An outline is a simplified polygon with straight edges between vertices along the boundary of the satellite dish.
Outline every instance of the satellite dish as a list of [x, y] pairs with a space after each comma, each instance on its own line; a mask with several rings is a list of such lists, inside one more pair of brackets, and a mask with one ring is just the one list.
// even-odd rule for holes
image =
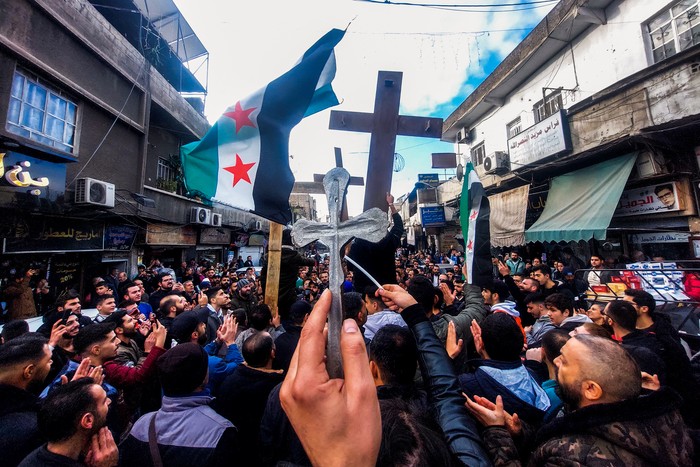
[[463, 179], [464, 175], [464, 168], [462, 164], [461, 163], [457, 165], [456, 172], [456, 176], [458, 181], [460, 181]]
[[398, 153], [394, 153], [394, 158], [393, 171], [395, 172], [399, 172], [403, 170], [405, 166], [405, 160], [402, 155]]

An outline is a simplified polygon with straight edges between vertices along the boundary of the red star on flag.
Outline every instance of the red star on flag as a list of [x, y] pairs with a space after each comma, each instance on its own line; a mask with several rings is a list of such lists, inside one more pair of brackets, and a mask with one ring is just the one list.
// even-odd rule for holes
[[478, 211], [473, 209], [470, 215], [469, 220], [474, 220], [476, 219], [478, 215]]
[[249, 116], [256, 108], [254, 107], [247, 109], [243, 109], [239, 101], [235, 105], [234, 111], [231, 111], [224, 113], [224, 116], [228, 117], [234, 120], [236, 128], [236, 133], [238, 133], [240, 129], [246, 126], [255, 127]]
[[236, 154], [236, 162], [234, 166], [224, 167], [224, 169], [234, 175], [233, 182], [234, 188], [238, 182], [243, 180], [251, 184], [251, 181], [248, 173], [251, 168], [256, 164], [254, 163], [244, 163], [238, 154]]
[[468, 251], [472, 251], [473, 249], [473, 241], [472, 243], [471, 239], [467, 245], [467, 249]]

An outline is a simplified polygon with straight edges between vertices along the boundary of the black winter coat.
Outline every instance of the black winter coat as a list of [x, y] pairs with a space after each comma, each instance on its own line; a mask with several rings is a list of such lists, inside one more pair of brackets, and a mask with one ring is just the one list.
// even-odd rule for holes
[[0, 451], [2, 455], [0, 465], [7, 466], [16, 466], [29, 454], [44, 442], [43, 438], [39, 432], [37, 424], [38, 398], [27, 391], [8, 385], [0, 385], [0, 434]]

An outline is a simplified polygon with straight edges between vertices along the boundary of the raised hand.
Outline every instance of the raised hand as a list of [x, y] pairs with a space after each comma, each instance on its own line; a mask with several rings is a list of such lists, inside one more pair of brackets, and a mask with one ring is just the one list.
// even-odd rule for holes
[[300, 340], [292, 359], [289, 370], [280, 390], [280, 400], [287, 415], [313, 465], [341, 465], [364, 466], [375, 465], [381, 440], [381, 420], [377, 395], [369, 368], [368, 358], [363, 338], [355, 321], [350, 319], [343, 321], [340, 343], [345, 379], [330, 379], [325, 366], [325, 350], [327, 335], [326, 322], [331, 304], [331, 293], [327, 290], [322, 295], [309, 317], [302, 331]]
[[52, 327], [52, 328], [48, 344], [50, 346], [53, 348], [57, 346], [64, 333], [67, 331], [67, 327], [60, 318]]
[[113, 467], [119, 464], [119, 454], [117, 446], [108, 428], [103, 426], [97, 433], [92, 436], [90, 448], [85, 459], [85, 464], [90, 467]]
[[465, 394], [463, 394], [466, 399], [465, 406], [474, 417], [484, 426], [504, 426], [506, 425], [502, 399], [500, 395], [496, 397], [496, 402], [493, 408], [487, 407], [471, 399]]
[[457, 339], [456, 327], [453, 321], [449, 321], [448, 325], [446, 343], [446, 350], [450, 358], [453, 359], [457, 357], [462, 351], [463, 347], [463, 339]]
[[447, 284], [443, 282], [442, 284], [441, 282], [439, 287], [446, 305], [452, 305], [456, 298], [456, 292], [451, 292], [448, 285]]

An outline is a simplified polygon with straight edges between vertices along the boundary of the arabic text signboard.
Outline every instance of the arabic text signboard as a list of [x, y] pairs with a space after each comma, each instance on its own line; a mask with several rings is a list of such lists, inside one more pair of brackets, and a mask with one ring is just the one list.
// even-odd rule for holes
[[572, 149], [568, 120], [562, 109], [560, 111], [525, 130], [512, 138], [508, 139], [508, 146], [511, 169], [515, 171], [546, 158]]
[[423, 227], [433, 227], [442, 226], [446, 223], [444, 210], [443, 206], [434, 206], [430, 207], [420, 207], [421, 215], [421, 223]]
[[15, 226], [13, 235], [5, 238], [4, 253], [43, 252], [90, 251], [102, 251], [104, 241], [104, 223], [78, 219], [71, 219], [41, 216], [42, 217], [30, 217], [25, 221], [20, 222]]
[[106, 250], [129, 251], [133, 244], [137, 231], [137, 227], [124, 225], [111, 225], [106, 228], [105, 234], [104, 249]]
[[47, 161], [35, 158], [13, 151], [0, 152], [0, 205], [10, 205], [24, 207], [44, 207], [48, 208], [58, 202], [62, 202], [65, 194], [66, 174], [66, 165]]
[[683, 208], [680, 204], [676, 182], [665, 183], [626, 190], [622, 193], [617, 207], [614, 213], [614, 217], [619, 217], [670, 212], [683, 210]]

